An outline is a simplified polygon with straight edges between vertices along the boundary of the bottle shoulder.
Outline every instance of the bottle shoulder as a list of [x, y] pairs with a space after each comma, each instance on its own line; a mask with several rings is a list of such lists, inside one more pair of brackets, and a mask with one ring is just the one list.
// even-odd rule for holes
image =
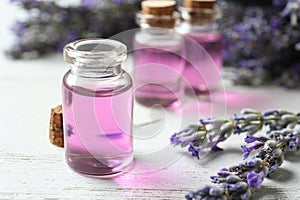
[[76, 93], [79, 93], [88, 96], [95, 96], [95, 94], [101, 93], [103, 97], [104, 96], [109, 96], [118, 94], [128, 90], [133, 87], [132, 86], [132, 80], [130, 76], [126, 71], [122, 70], [122, 74], [121, 72], [119, 76], [108, 78], [93, 78], [81, 77], [74, 74], [70, 70], [64, 75], [63, 80], [63, 86]]
[[176, 31], [175, 29], [171, 29], [159, 30], [152, 29], [150, 30], [143, 30], [136, 33], [134, 39], [134, 44], [136, 48], [139, 48], [140, 46], [145, 47], [164, 47], [181, 46], [183, 43], [183, 36], [177, 32]]
[[218, 28], [210, 26], [203, 26], [186, 23], [183, 23], [178, 26], [176, 30], [181, 34], [185, 36], [185, 39], [191, 39], [195, 40], [199, 42], [210, 42], [208, 41], [214, 42], [218, 42], [222, 41], [223, 35], [221, 31]]

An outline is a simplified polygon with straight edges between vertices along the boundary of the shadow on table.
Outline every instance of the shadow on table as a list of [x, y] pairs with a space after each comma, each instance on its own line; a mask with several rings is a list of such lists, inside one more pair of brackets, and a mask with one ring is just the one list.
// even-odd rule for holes
[[263, 186], [259, 189], [260, 190], [255, 191], [254, 195], [252, 197], [253, 200], [256, 200], [264, 198], [265, 199], [272, 199], [277, 200], [284, 199], [288, 199], [286, 195], [285, 195], [283, 190], [281, 189], [271, 187]]
[[299, 153], [295, 152], [290, 152], [286, 154], [285, 155], [285, 160], [286, 160], [293, 163], [298, 162], [300, 162], [300, 158]]
[[[227, 162], [225, 162], [226, 159], [228, 161], [228, 159], [233, 160], [237, 160], [236, 164], [238, 164], [240, 159], [242, 159], [241, 150], [240, 148], [225, 148], [224, 150], [216, 152], [211, 152], [204, 154], [200, 155], [199, 161], [196, 157], [193, 157], [190, 152], [187, 151], [187, 150], [183, 152], [178, 152], [180, 153], [184, 156], [200, 164], [200, 165], [204, 164], [208, 164], [216, 162], [220, 163], [220, 160], [224, 159], [224, 162], [225, 163], [229, 163]], [[219, 166], [222, 167], [230, 167], [228, 166]]]
[[270, 179], [276, 182], [285, 182], [289, 181], [294, 177], [294, 173], [293, 172], [288, 170], [284, 168], [278, 168], [270, 177]]

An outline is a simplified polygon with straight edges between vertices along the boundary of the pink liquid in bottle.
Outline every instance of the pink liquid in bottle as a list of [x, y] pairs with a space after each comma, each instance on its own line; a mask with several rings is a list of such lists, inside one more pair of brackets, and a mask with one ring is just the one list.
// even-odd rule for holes
[[186, 68], [183, 76], [187, 79], [188, 83], [186, 90], [188, 93], [192, 93], [199, 94], [213, 91], [219, 88], [221, 77], [220, 72], [222, 68], [222, 34], [219, 32], [213, 32], [209, 33], [205, 32], [195, 32], [186, 34], [187, 38], [187, 61]]
[[135, 82], [136, 86], [135, 97], [137, 101], [145, 105], [150, 106], [155, 104], [159, 104], [166, 107], [176, 105], [179, 99], [183, 94], [182, 76], [185, 64], [184, 59], [182, 59], [183, 50], [182, 46], [178, 45], [172, 46], [158, 46], [154, 47], [140, 44], [136, 42], [135, 45], [134, 59], [135, 73]]
[[132, 106], [132, 92], [131, 85], [118, 90], [102, 89], [97, 91], [85, 89], [77, 86], [70, 88], [66, 82], [66, 78], [64, 78], [63, 90], [64, 96], [63, 102], [65, 131], [66, 158], [67, 162], [74, 170], [87, 175], [94, 176], [100, 176], [105, 177], [123, 172], [125, 168], [129, 166], [133, 158], [132, 148], [131, 125], [132, 118], [131, 114]]
[[121, 64], [125, 60], [127, 53], [127, 47], [123, 44], [115, 40], [103, 39], [82, 39], [67, 44], [64, 48], [64, 59], [71, 65], [71, 70], [66, 73], [63, 79], [63, 110], [65, 145], [65, 152], [67, 164], [74, 170], [83, 174], [96, 177], [110, 177], [125, 172], [130, 166], [133, 159], [132, 146], [132, 110], [133, 112], [132, 81], [130, 75], [122, 69]]

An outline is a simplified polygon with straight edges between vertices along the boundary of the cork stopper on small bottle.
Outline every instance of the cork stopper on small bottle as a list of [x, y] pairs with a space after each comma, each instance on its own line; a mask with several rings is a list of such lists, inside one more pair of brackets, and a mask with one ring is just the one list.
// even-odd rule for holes
[[146, 18], [147, 23], [152, 27], [169, 28], [174, 28], [176, 21], [175, 17], [174, 19], [173, 17], [173, 13], [175, 9], [176, 5], [176, 2], [172, 0], [146, 0], [141, 3], [142, 11], [142, 13], [147, 15], [151, 15], [153, 16], [147, 19]]
[[189, 13], [189, 15], [190, 17], [188, 21], [191, 23], [198, 23], [207, 24], [212, 23], [214, 16], [214, 12], [216, 1], [217, 0], [184, 0], [183, 7], [188, 9], [192, 9]]
[[146, 0], [141, 3], [142, 10], [144, 14], [159, 15], [172, 15], [172, 14], [175, 9], [176, 2], [175, 1], [167, 0]]
[[185, 0], [184, 3], [184, 7], [190, 8], [207, 9], [214, 9], [214, 8], [216, 1], [217, 0]]
[[59, 147], [64, 147], [64, 136], [63, 123], [62, 106], [60, 105], [56, 107], [51, 109], [50, 125], [49, 138], [51, 143]]

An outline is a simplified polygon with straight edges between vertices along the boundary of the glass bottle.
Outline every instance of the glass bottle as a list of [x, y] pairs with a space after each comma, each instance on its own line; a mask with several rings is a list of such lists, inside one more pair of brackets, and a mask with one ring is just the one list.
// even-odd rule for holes
[[221, 77], [220, 73], [222, 66], [222, 51], [223, 47], [222, 42], [222, 33], [219, 29], [216, 23], [216, 19], [220, 17], [220, 12], [218, 8], [215, 4], [216, 0], [184, 0], [184, 7], [179, 7], [182, 19], [183, 19], [179, 26], [175, 29], [180, 33], [186, 36], [187, 60], [184, 75], [187, 81], [186, 92], [198, 95], [213, 91], [219, 88]]
[[90, 176], [103, 177], [109, 177], [123, 172], [128, 169], [133, 159], [132, 144], [132, 127], [133, 93], [131, 77], [121, 67], [122, 62], [124, 61], [127, 55], [127, 49], [125, 45], [117, 41], [105, 39], [84, 39], [67, 44], [64, 48], [64, 59], [71, 65], [71, 69], [63, 76], [63, 110], [66, 160], [69, 166], [76, 171]]
[[142, 10], [136, 14], [136, 22], [142, 28], [135, 35], [133, 44], [134, 46], [134, 69], [136, 89], [135, 94], [135, 99], [140, 103], [147, 106], [151, 106], [157, 104], [167, 107], [178, 105], [179, 99], [183, 95], [182, 75], [184, 68], [184, 59], [182, 58], [184, 54], [184, 42], [183, 37], [174, 30], [174, 28], [179, 19], [179, 14], [174, 12], [175, 6], [175, 1], [142, 1]]

